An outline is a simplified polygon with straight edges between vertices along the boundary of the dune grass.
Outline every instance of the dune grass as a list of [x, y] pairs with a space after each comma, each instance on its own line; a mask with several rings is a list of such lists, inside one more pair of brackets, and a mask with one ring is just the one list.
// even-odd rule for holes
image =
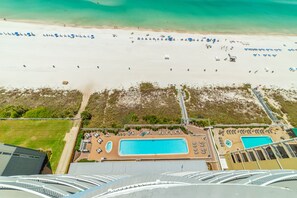
[[0, 88], [0, 117], [5, 118], [29, 117], [48, 118], [52, 117], [59, 118], [74, 117], [78, 111], [82, 100], [82, 93], [77, 90], [56, 90], [48, 88], [36, 89], [29, 89], [21, 90], [17, 89], [11, 90], [7, 90], [3, 88]]
[[269, 104], [274, 108], [272, 110], [276, 113], [281, 117], [283, 117], [285, 113], [289, 121], [293, 127], [297, 127], [297, 91], [293, 90], [275, 89], [264, 89], [266, 97], [268, 97], [273, 100], [276, 104], [279, 104], [276, 106], [271, 105], [273, 104]]
[[188, 92], [189, 97], [186, 101], [186, 105], [189, 117], [198, 119], [200, 118], [209, 119], [217, 124], [239, 124], [262, 123], [271, 123], [270, 119], [267, 116], [255, 99], [250, 90], [246, 85], [241, 87], [205, 87], [201, 88], [189, 87], [185, 87], [185, 91]]
[[161, 88], [150, 83], [142, 83], [137, 87], [132, 87], [127, 90], [106, 90], [102, 92], [94, 93], [91, 97], [88, 105], [86, 109], [92, 116], [92, 118], [87, 125], [89, 127], [105, 127], [120, 128], [127, 124], [179, 124], [181, 116], [180, 108], [176, 98], [176, 91], [174, 87]]
[[64, 120], [43, 120], [39, 121], [25, 120], [8, 120], [6, 121], [0, 121], [0, 142], [13, 145], [25, 147], [33, 149], [39, 149], [45, 151], [51, 151], [50, 162], [52, 170], [55, 171], [57, 167], [60, 158], [64, 147], [64, 141], [63, 141], [65, 134], [69, 131], [72, 126], [72, 121]]

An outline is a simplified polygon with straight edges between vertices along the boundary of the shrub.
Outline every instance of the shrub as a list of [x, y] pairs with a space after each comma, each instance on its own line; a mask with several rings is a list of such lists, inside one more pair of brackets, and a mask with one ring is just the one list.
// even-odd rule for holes
[[147, 123], [152, 124], [157, 124], [161, 121], [154, 115], [147, 115], [143, 117], [143, 121], [144, 119]]
[[250, 89], [251, 89], [251, 84], [243, 84], [243, 88], [247, 90]]
[[87, 111], [83, 111], [81, 114], [82, 121], [83, 120], [90, 120], [92, 117], [91, 113], [90, 113]]
[[184, 126], [181, 126], [180, 128], [184, 133], [188, 134], [188, 132]]
[[24, 116], [22, 115], [28, 111], [28, 109], [22, 106], [6, 106], [6, 107], [0, 110], [0, 117], [5, 118], [18, 118]]
[[39, 107], [32, 109], [26, 112], [24, 115], [25, 118], [49, 118], [54, 117], [52, 112], [48, 109], [45, 107]]
[[81, 114], [82, 124], [86, 126], [87, 125], [88, 125], [92, 117], [91, 113], [90, 113], [87, 111], [83, 111]]
[[122, 128], [116, 124], [117, 123], [112, 123], [111, 126], [113, 128]]
[[139, 120], [138, 116], [133, 113], [131, 115], [131, 121], [134, 122], [138, 122]]
[[77, 162], [95, 162], [95, 160], [82, 159]]
[[143, 94], [144, 93], [146, 92], [154, 89], [154, 85], [152, 83], [144, 82], [146, 83], [141, 83], [140, 86], [140, 90]]
[[83, 132], [79, 132], [76, 140], [75, 150], [78, 151], [79, 151], [81, 140], [83, 139], [84, 133]]

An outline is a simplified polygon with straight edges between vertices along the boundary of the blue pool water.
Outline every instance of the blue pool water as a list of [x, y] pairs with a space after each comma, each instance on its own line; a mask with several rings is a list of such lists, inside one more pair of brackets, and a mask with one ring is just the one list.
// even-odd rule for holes
[[266, 136], [243, 136], [245, 137], [241, 137], [241, 140], [243, 144], [245, 149], [246, 149], [259, 146], [271, 143], [273, 142], [271, 138], [272, 137]]
[[105, 148], [107, 153], [109, 153], [112, 149], [112, 142], [110, 141], [109, 140], [106, 144]]
[[225, 145], [229, 148], [233, 147], [232, 146], [232, 141], [228, 139], [225, 141]]
[[126, 155], [159, 155], [178, 154], [186, 154], [189, 152], [188, 149], [187, 141], [185, 139], [181, 138], [176, 138], [174, 139], [128, 139], [120, 140], [119, 151], [119, 155], [123, 156]]

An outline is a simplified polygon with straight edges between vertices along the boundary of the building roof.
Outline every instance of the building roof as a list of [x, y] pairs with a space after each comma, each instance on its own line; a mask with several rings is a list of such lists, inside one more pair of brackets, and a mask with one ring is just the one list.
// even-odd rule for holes
[[149, 174], [154, 174], [166, 172], [190, 171], [204, 171], [208, 170], [205, 160], [161, 160], [163, 161], [157, 160], [159, 161], [110, 161], [100, 162], [96, 163], [92, 162], [71, 163], [70, 168], [68, 173], [73, 175], [86, 174], [118, 174], [123, 175], [130, 174], [128, 175]]
[[0, 197], [11, 197], [17, 192], [21, 198], [36, 197], [50, 197], [89, 198], [104, 198], [117, 197], [121, 198], [148, 197], [176, 198], [209, 197], [209, 198], [262, 197], [276, 198], [283, 197], [295, 197], [297, 193], [297, 171], [285, 170], [269, 170], [250, 171], [245, 170], [241, 171], [203, 171], [191, 172], [185, 171], [181, 172], [169, 172], [158, 174], [126, 175], [42, 175], [24, 176], [0, 177]]
[[46, 155], [45, 153], [30, 149], [21, 147], [18, 147], [10, 145], [4, 144], [0, 144], [0, 175], [5, 176], [18, 175], [22, 175], [39, 174], [44, 164], [45, 158], [46, 160]]

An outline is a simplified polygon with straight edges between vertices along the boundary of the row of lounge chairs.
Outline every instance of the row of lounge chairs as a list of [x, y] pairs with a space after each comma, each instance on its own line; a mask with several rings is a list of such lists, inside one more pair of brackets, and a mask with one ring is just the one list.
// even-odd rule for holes
[[0, 32], [0, 36], [4, 35], [5, 36], [27, 36], [29, 37], [34, 36], [32, 37], [36, 36], [34, 33], [30, 32], [25, 33], [15, 32]]
[[[175, 131], [169, 131], [163, 132], [165, 131], [160, 131], [159, 130], [158, 135], [171, 135], [182, 134], [182, 132], [177, 130]], [[135, 135], [135, 133], [133, 132], [128, 131], [130, 132], [122, 132], [117, 135], [120, 136], [128, 136]], [[157, 135], [153, 132], [152, 134], [149, 130], [145, 135]]]
[[221, 147], [225, 147], [225, 144], [222, 138], [223, 137], [219, 137], [219, 142]]
[[[198, 149], [198, 143], [196, 142], [192, 142], [193, 149], [195, 154], [199, 154]], [[202, 141], [200, 142], [199, 143], [200, 147], [205, 147], [206, 143]], [[201, 153], [204, 154], [205, 154], [207, 149], [205, 148], [201, 148]]]
[[249, 134], [256, 133], [256, 134], [273, 133], [271, 129], [264, 129], [266, 130], [262, 129], [227, 129], [226, 131], [222, 130], [219, 131], [219, 134], [223, 135], [225, 131], [228, 134], [236, 134], [238, 133], [243, 134], [247, 134], [245, 133]]
[[[71, 38], [86, 38], [95, 39], [95, 36], [93, 35], [88, 35], [72, 34], [59, 34], [56, 33], [52, 34], [43, 34], [44, 37], [54, 37], [58, 38], [56, 37]], [[32, 37], [30, 36], [34, 37], [37, 35], [31, 32], [22, 33], [20, 32], [0, 32], [0, 36], [21, 36]]]
[[192, 142], [193, 150], [194, 150], [194, 154], [197, 155], [199, 154], [197, 146], [197, 142]]
[[59, 34], [55, 33], [53, 34], [43, 34], [44, 37], [54, 37], [59, 38], [57, 37], [66, 38], [73, 38], [71, 39], [78, 38], [86, 38], [95, 39], [95, 36], [93, 35], [88, 35], [72, 34]]
[[[137, 37], [137, 40], [141, 40], [158, 41], [176, 41], [176, 39], [172, 37], [168, 36], [169, 37], [154, 38], [156, 37]], [[182, 38], [178, 40], [182, 41], [195, 42], [195, 41], [197, 42], [201, 41], [199, 42], [205, 42], [203, 41], [209, 42], [216, 43], [214, 42], [219, 42], [219, 40], [213, 39], [205, 38], [198, 40], [200, 39], [190, 38]]]
[[159, 135], [171, 135], [178, 134], [182, 134], [182, 132], [178, 131], [173, 131], [175, 132], [170, 131], [166, 131], [166, 132], [161, 131], [160, 130]]
[[92, 137], [92, 135], [96, 138], [100, 137], [100, 134], [97, 132], [93, 133], [94, 134], [90, 133], [85, 133], [84, 136], [87, 140], [88, 139]]
[[197, 148], [194, 148], [194, 154], [196, 155], [200, 154], [199, 153]]
[[294, 49], [290, 48], [292, 49], [288, 49], [288, 51], [296, 51], [297, 53], [297, 49]]
[[276, 54], [261, 54], [263, 55], [259, 54], [254, 54], [252, 55], [256, 57], [257, 56], [271, 57], [275, 57], [278, 55]]
[[[201, 150], [200, 148], [201, 154], [206, 154], [207, 153], [207, 149], [206, 148], [202, 148]], [[196, 148], [194, 148], [194, 154], [198, 155], [199, 154], [199, 150]], [[210, 157], [210, 155], [207, 156]]]
[[130, 132], [124, 132], [117, 134], [120, 136], [126, 136], [135, 135], [135, 133], [133, 132], [128, 131]]
[[279, 48], [271, 49], [273, 48], [244, 48], [245, 51], [275, 51], [275, 52], [279, 51], [279, 52], [283, 50]]

